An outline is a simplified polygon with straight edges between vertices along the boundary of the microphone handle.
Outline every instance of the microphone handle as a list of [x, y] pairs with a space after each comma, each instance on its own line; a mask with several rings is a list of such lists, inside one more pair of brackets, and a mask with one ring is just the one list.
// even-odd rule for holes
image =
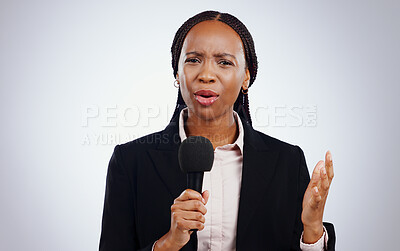
[[190, 172], [188, 173], [187, 174], [187, 187], [200, 193], [201, 195], [202, 191], [202, 186], [204, 174], [204, 172]]
[[[187, 174], [187, 187], [200, 193], [201, 195], [202, 191], [202, 186], [204, 174], [204, 172], [190, 172], [188, 173]], [[189, 231], [194, 231], [192, 232], [196, 233], [198, 229], [192, 229]]]

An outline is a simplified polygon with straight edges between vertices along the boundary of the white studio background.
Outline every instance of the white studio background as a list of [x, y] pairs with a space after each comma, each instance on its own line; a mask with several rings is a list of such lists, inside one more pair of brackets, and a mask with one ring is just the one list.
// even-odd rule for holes
[[164, 128], [172, 114], [177, 92], [173, 85], [170, 48], [175, 32], [185, 20], [197, 13], [210, 9], [231, 13], [243, 21], [253, 35], [259, 62], [259, 74], [249, 93], [254, 125], [257, 129], [287, 142], [301, 146], [305, 153], [310, 172], [328, 148], [333, 152], [335, 176], [326, 207], [325, 220], [335, 224], [337, 236], [337, 250], [395, 250], [399, 234], [400, 186], [399, 181], [399, 141], [400, 103], [397, 99], [400, 93], [399, 59], [400, 55], [400, 3], [396, 1], [345, 0], [331, 1], [310, 0], [298, 1], [126, 1], [55, 1], [1, 0], [0, 5], [0, 85], [1, 142], [0, 157], [0, 250], [65, 251], [98, 250], [107, 166], [115, 145]]

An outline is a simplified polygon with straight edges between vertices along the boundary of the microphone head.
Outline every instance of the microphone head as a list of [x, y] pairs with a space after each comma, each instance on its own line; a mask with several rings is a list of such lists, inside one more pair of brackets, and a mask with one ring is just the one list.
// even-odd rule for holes
[[214, 151], [212, 143], [206, 138], [201, 136], [190, 136], [184, 140], [181, 144], [179, 148], [178, 155], [179, 164], [181, 169], [184, 173], [195, 172], [207, 172], [211, 170], [213, 164], [214, 158]]

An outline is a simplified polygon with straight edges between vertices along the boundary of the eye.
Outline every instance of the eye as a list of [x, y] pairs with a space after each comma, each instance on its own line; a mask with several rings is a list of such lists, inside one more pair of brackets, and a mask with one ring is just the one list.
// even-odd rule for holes
[[222, 60], [218, 62], [223, 65], [232, 65], [234, 64], [227, 60]]
[[200, 62], [199, 59], [195, 58], [189, 58], [185, 60], [185, 62], [194, 63]]

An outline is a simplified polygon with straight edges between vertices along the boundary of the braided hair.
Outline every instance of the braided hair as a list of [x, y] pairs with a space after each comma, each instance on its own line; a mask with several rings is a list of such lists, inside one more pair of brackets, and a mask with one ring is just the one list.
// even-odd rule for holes
[[[240, 20], [228, 13], [222, 13], [215, 11], [204, 11], [188, 19], [178, 30], [175, 35], [171, 48], [173, 73], [175, 78], [177, 73], [179, 60], [184, 40], [190, 29], [197, 24], [203, 21], [210, 20], [220, 21], [230, 26], [241, 38], [243, 45], [245, 54], [246, 66], [250, 73], [250, 80], [249, 87], [252, 85], [256, 77], [258, 66], [257, 58], [253, 39], [250, 33], [244, 24]], [[252, 123], [250, 116], [248, 94], [243, 94], [241, 90], [234, 105], [234, 109], [245, 121], [251, 125]], [[176, 107], [172, 119], [179, 114], [179, 112], [186, 106], [179, 89]]]

